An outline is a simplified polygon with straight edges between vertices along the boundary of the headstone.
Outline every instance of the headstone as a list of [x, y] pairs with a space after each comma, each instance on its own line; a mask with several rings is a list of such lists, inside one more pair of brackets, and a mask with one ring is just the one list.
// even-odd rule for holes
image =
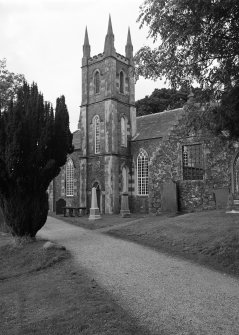
[[92, 191], [91, 204], [89, 220], [94, 220], [101, 219], [101, 217], [98, 206], [97, 201], [96, 188], [94, 187], [93, 186]]
[[177, 188], [176, 183], [170, 180], [169, 182], [164, 183], [161, 187], [161, 208], [162, 212], [178, 213], [178, 207]]
[[66, 201], [64, 199], [60, 199], [56, 201], [56, 214], [61, 214], [65, 213], [63, 211], [63, 207], [67, 206], [66, 205]]
[[227, 208], [229, 193], [229, 189], [227, 188], [217, 188], [219, 189], [214, 189], [215, 198], [216, 202], [216, 208], [218, 209]]
[[120, 213], [122, 217], [130, 217], [131, 215], [129, 210], [128, 197], [128, 193], [123, 193], [121, 196], [121, 208]]

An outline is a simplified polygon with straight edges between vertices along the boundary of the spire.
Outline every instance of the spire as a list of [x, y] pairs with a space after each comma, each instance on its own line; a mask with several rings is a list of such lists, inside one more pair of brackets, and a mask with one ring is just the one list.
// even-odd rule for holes
[[108, 28], [107, 35], [113, 35], [114, 37], [113, 32], [111, 19], [111, 16], [109, 14]]
[[105, 56], [109, 56], [114, 54], [115, 53], [114, 42], [114, 36], [112, 26], [111, 20], [111, 16], [109, 14], [108, 29], [107, 34], [105, 38], [104, 52]]
[[126, 58], [132, 59], [133, 57], [133, 47], [131, 39], [130, 28], [128, 28], [127, 42], [126, 45], [125, 50], [125, 54]]
[[85, 58], [89, 58], [90, 56], [90, 46], [88, 36], [87, 26], [86, 28], [85, 31], [85, 36], [83, 48], [83, 57]]
[[132, 46], [131, 36], [130, 31], [130, 27], [128, 27], [127, 43], [126, 45], [128, 46]]

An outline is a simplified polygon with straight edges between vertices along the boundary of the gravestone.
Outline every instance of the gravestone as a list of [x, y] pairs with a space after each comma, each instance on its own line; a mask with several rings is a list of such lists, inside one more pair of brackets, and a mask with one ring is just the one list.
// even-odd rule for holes
[[229, 193], [229, 189], [227, 188], [217, 188], [219, 189], [214, 189], [215, 198], [216, 204], [216, 208], [219, 209], [227, 208]]
[[96, 188], [94, 187], [93, 186], [92, 191], [91, 204], [89, 220], [94, 220], [101, 219], [101, 217], [98, 205], [97, 200]]
[[64, 199], [60, 199], [56, 201], [56, 214], [59, 215], [57, 214], [62, 214], [64, 213], [63, 208], [64, 207], [66, 206], [66, 201]]
[[177, 190], [177, 186], [175, 182], [171, 181], [162, 184], [161, 189], [161, 211], [164, 212], [177, 213], [178, 211], [178, 205]]
[[121, 208], [120, 213], [122, 217], [130, 217], [130, 214], [128, 200], [128, 193], [124, 192], [121, 196]]

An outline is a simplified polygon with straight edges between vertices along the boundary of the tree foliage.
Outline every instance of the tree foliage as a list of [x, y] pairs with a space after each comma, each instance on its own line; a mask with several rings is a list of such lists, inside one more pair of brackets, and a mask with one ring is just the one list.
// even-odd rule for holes
[[[202, 113], [202, 123], [206, 122], [209, 128], [218, 134], [223, 132], [228, 135], [228, 139], [239, 139], [238, 117], [239, 81], [239, 0], [233, 0], [151, 0], [145, 0], [140, 9], [140, 14], [138, 19], [140, 26], [147, 25], [149, 29], [149, 36], [154, 40], [155, 48], [142, 47], [135, 56], [137, 76], [141, 75], [147, 78], [166, 78], [173, 88], [180, 88], [182, 84], [190, 85], [196, 81], [203, 88], [202, 93], [206, 91], [210, 98], [218, 103], [212, 107], [209, 103]], [[202, 99], [206, 97], [202, 94]]]
[[48, 211], [48, 200], [47, 189], [53, 178], [57, 176], [60, 171], [60, 167], [66, 162], [67, 154], [72, 152], [72, 135], [69, 129], [69, 118], [64, 96], [57, 99], [56, 111], [54, 116], [52, 105], [44, 101], [43, 95], [39, 92], [36, 84], [28, 85], [25, 81], [18, 91], [16, 100], [11, 102], [8, 107], [0, 115], [0, 207], [2, 208], [6, 223], [11, 229], [13, 235], [34, 237], [37, 232], [44, 224], [46, 220]]
[[173, 87], [180, 87], [181, 83], [186, 81], [193, 82], [195, 79], [203, 87], [209, 86], [218, 91], [222, 88], [233, 86], [238, 82], [239, 73], [239, 0], [233, 0], [146, 0], [140, 8], [140, 14], [138, 19], [140, 26], [147, 25], [149, 29], [149, 35], [153, 40], [156, 46], [153, 50], [147, 46], [142, 47], [137, 53], [135, 57], [137, 74], [149, 78], [160, 78], [165, 77]]
[[146, 97], [137, 101], [136, 102], [136, 110], [137, 116], [140, 116], [149, 114], [162, 112], [166, 110], [171, 109], [179, 108], [183, 106], [187, 100], [187, 93], [182, 91], [177, 91], [173, 89], [169, 89], [164, 88], [160, 89], [155, 89], [150, 96], [146, 96]]
[[16, 74], [12, 72], [9, 71], [6, 66], [6, 59], [2, 59], [4, 60], [0, 60], [0, 111], [4, 108], [6, 108], [10, 101], [16, 98], [17, 92], [18, 90], [22, 85], [24, 81], [24, 76], [21, 74]]
[[183, 107], [187, 101], [190, 93], [193, 93], [194, 97], [194, 102], [199, 103], [203, 102], [206, 103], [210, 102], [211, 90], [203, 90], [198, 87], [193, 89], [188, 87], [183, 86], [180, 90], [161, 88], [163, 89], [155, 89], [151, 95], [137, 101], [136, 102], [136, 110], [137, 116], [140, 116], [149, 114], [162, 112], [166, 110], [174, 109]]
[[213, 122], [211, 122], [214, 126], [214, 131], [218, 134], [222, 134], [226, 135], [228, 139], [237, 140], [238, 142], [239, 136], [239, 86], [236, 86], [227, 92], [223, 93], [220, 104], [215, 108], [212, 109], [212, 114], [211, 118]]

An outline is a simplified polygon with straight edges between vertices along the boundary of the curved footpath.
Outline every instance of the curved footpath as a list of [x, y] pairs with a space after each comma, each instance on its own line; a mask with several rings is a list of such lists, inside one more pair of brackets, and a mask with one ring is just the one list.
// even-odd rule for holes
[[120, 305], [138, 320], [139, 324], [147, 327], [152, 334], [169, 335], [205, 335], [209, 334], [218, 335], [226, 335], [239, 334], [239, 281], [234, 278], [186, 261], [165, 255], [143, 246], [104, 235], [96, 231], [91, 231], [68, 224], [56, 219], [49, 217], [47, 223], [38, 234], [38, 236], [59, 242], [72, 252], [76, 263], [84, 267], [103, 288], [107, 290]]

